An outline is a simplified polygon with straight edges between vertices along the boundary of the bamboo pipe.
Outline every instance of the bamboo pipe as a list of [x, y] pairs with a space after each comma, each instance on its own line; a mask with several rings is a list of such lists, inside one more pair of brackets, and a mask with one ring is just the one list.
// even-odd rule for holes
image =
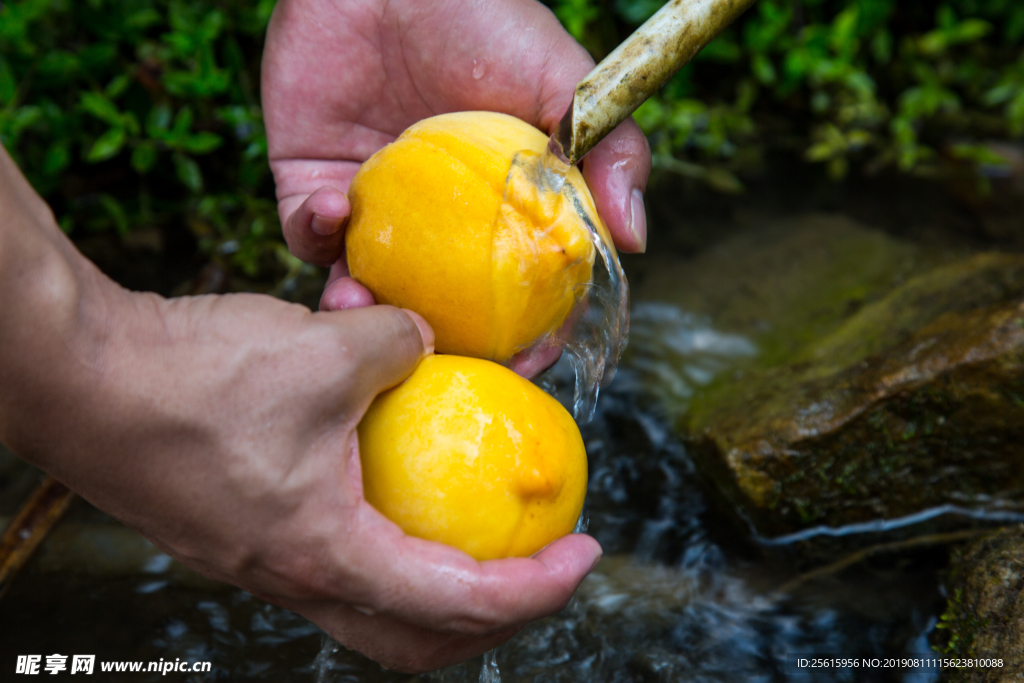
[[549, 147], [561, 160], [574, 166], [602, 139], [652, 95], [673, 75], [752, 4], [755, 0], [669, 0], [666, 4], [602, 61], [577, 85], [572, 102], [550, 140]]

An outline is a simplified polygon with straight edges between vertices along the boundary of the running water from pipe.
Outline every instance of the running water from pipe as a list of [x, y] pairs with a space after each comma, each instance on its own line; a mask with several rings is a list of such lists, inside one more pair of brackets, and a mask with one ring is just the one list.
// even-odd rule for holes
[[583, 424], [592, 419], [601, 387], [609, 382], [628, 338], [628, 284], [608, 231], [597, 216], [584, 208], [590, 203], [589, 198], [583, 198], [574, 184], [565, 182], [571, 167], [549, 147], [542, 154], [520, 153], [513, 159], [504, 190], [503, 205], [519, 205], [526, 196], [536, 194], [540, 199], [538, 205], [550, 207], [542, 212], [554, 221], [566, 211], [573, 212], [586, 227], [586, 236], [593, 248], [593, 261], [591, 280], [574, 293], [577, 303], [567, 322], [541, 343], [556, 343], [562, 346], [572, 362], [576, 377], [573, 406], [574, 417]]
[[720, 32], [752, 4], [754, 0], [670, 0], [590, 72], [575, 88], [574, 97], [542, 155], [516, 157], [505, 184], [505, 202], [526, 186], [522, 182], [533, 182], [530, 192], [551, 193], [573, 203], [577, 213], [587, 225], [596, 256], [591, 280], [585, 292], [577, 292], [577, 305], [568, 325], [554, 335], [554, 341], [564, 346], [575, 369], [574, 415], [581, 424], [592, 420], [601, 386], [609, 384], [628, 337], [628, 285], [608, 230], [590, 220], [566, 177], [588, 152], [623, 121]]

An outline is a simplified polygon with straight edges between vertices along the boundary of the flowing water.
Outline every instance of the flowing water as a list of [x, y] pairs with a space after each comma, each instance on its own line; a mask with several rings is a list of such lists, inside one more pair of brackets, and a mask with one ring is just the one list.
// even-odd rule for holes
[[483, 661], [479, 678], [479, 683], [501, 683], [501, 676], [496, 657], [497, 655], [497, 649], [492, 649], [483, 655]]
[[[741, 339], [715, 331], [704, 320], [661, 305], [639, 304], [633, 310], [635, 349], [603, 393], [593, 420], [582, 428], [590, 462], [590, 481], [583, 525], [602, 543], [606, 556], [564, 612], [529, 625], [489, 657], [414, 678], [389, 672], [324, 637], [319, 629], [293, 613], [266, 604], [241, 591], [198, 579], [129, 531], [115, 525], [82, 504], [54, 534], [51, 544], [0, 601], [0, 661], [7, 662], [24, 653], [98, 654], [99, 659], [184, 659], [213, 661], [213, 676], [175, 680], [269, 681], [471, 683], [496, 680], [499, 666], [503, 683], [565, 681], [933, 681], [934, 672], [892, 672], [874, 677], [863, 671], [796, 672], [788, 668], [787, 653], [830, 652], [874, 657], [927, 650], [926, 636], [944, 607], [935, 569], [942, 556], [925, 551], [858, 565], [842, 573], [779, 595], [777, 589], [802, 574], [784, 548], [766, 552], [714, 508], [687, 452], [657, 408], [654, 396], [643, 388], [653, 376], [673, 374], [675, 391], [685, 392], [751, 350]], [[576, 374], [569, 363], [560, 362], [542, 380], [567, 405], [572, 401]], [[0, 485], [17, 476], [0, 470]], [[170, 680], [143, 674], [132, 681]]]
[[[880, 554], [828, 574], [811, 573], [821, 562], [808, 562], [799, 552], [803, 538], [758, 539], [711, 492], [713, 487], [701, 476], [663, 408], [685, 406], [697, 390], [759, 351], [748, 337], [718, 329], [710, 318], [665, 302], [635, 301], [631, 311], [630, 351], [600, 397], [581, 397], [581, 386], [598, 386], [617, 358], [625, 332], [625, 281], [609, 251], [597, 263], [606, 261], [608, 298], [594, 306], [592, 322], [612, 318], [619, 330], [590, 349], [592, 365], [581, 364], [577, 350], [538, 381], [583, 418], [592, 409], [594, 418], [582, 427], [590, 468], [586, 507], [577, 527], [599, 540], [606, 555], [563, 612], [529, 625], [485, 658], [415, 677], [393, 673], [335, 643], [301, 616], [267, 604], [238, 589], [206, 581], [177, 564], [136, 534], [79, 501], [0, 602], [0, 666], [10, 666], [20, 654], [96, 654], [98, 660], [169, 660], [212, 661], [211, 675], [121, 674], [118, 681], [306, 681], [320, 683], [473, 683], [501, 678], [504, 683], [598, 682], [603, 683], [900, 681], [910, 683], [937, 681], [938, 673], [926, 670], [794, 670], [791, 660], [796, 653], [879, 657], [929, 652], [928, 638], [945, 606], [941, 577], [948, 551], [939, 547]], [[8, 518], [31, 490], [39, 474], [0, 449], [0, 517]], [[845, 531], [870, 540], [888, 529], [881, 523]]]
[[[629, 334], [629, 298], [627, 281], [607, 228], [595, 224], [585, 206], [587, 202], [566, 179], [571, 168], [548, 148], [541, 154], [519, 154], [513, 160], [506, 183], [504, 204], [517, 204], [514, 193], [536, 192], [542, 201], [556, 196], [558, 207], [564, 202], [586, 225], [595, 256], [591, 279], [585, 290], [576, 293], [577, 303], [567, 326], [553, 334], [563, 347], [574, 368], [576, 378], [572, 408], [577, 421], [585, 423], [593, 417], [601, 387], [611, 380]], [[561, 209], [557, 208], [551, 212], [556, 216]]]

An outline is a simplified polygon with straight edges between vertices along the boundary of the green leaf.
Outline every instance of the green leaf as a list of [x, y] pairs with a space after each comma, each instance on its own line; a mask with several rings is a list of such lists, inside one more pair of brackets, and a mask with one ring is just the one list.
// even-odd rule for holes
[[123, 236], [129, 232], [129, 223], [127, 214], [120, 202], [110, 195], [104, 193], [99, 196], [100, 205], [102, 206], [113, 223], [116, 231]]
[[126, 142], [126, 131], [122, 128], [112, 128], [102, 135], [93, 145], [87, 155], [86, 160], [90, 163], [95, 163], [109, 159], [118, 154]]
[[129, 111], [123, 115], [122, 119], [123, 125], [131, 136], [137, 136], [142, 132], [137, 118], [134, 113]]
[[713, 167], [708, 169], [704, 179], [711, 187], [721, 192], [729, 194], [735, 194], [742, 193], [745, 189], [742, 183], [733, 173], [726, 169], [721, 167]]
[[951, 153], [954, 158], [994, 167], [1009, 169], [1011, 165], [1009, 160], [995, 150], [988, 146], [979, 144], [973, 144], [961, 143], [952, 145]]
[[221, 146], [223, 140], [220, 136], [210, 132], [200, 132], [186, 139], [183, 146], [189, 153], [200, 155], [209, 153]]
[[37, 66], [38, 72], [43, 76], [63, 83], [71, 79], [79, 70], [81, 64], [79, 58], [71, 52], [63, 50], [53, 50], [45, 55]]
[[212, 43], [220, 34], [225, 22], [225, 18], [222, 12], [215, 10], [208, 13], [204, 18], [198, 30], [198, 36], [203, 43]]
[[83, 66], [87, 71], [94, 72], [101, 70], [105, 70], [118, 58], [118, 48], [115, 42], [105, 41], [92, 44], [78, 51], [78, 56]]
[[260, 35], [264, 32], [274, 8], [277, 0], [259, 0], [257, 5], [256, 12], [258, 31]]
[[1005, 23], [1004, 32], [1007, 42], [1014, 44], [1019, 42], [1024, 36], [1024, 6], [1017, 6]]
[[119, 127], [122, 125], [122, 116], [120, 111], [116, 105], [104, 95], [100, 93], [90, 91], [82, 94], [80, 101], [82, 108], [89, 113], [112, 126]]
[[892, 35], [889, 31], [883, 30], [876, 33], [871, 43], [871, 51], [876, 61], [880, 64], [888, 64], [892, 57]]
[[163, 21], [162, 16], [154, 8], [150, 7], [138, 11], [128, 17], [125, 22], [128, 27], [142, 30], [146, 29]]
[[175, 166], [177, 178], [187, 187], [194, 192], [199, 192], [203, 186], [203, 180], [201, 171], [197, 163], [192, 159], [182, 154], [175, 153], [172, 158]]
[[659, 97], [652, 97], [644, 102], [633, 114], [634, 119], [644, 132], [650, 135], [658, 128], [662, 125], [667, 115], [666, 109]]
[[554, 7], [554, 13], [569, 33], [579, 41], [582, 41], [587, 25], [600, 16], [600, 10], [592, 4], [591, 0], [557, 0]]
[[121, 74], [110, 81], [105, 89], [105, 93], [111, 100], [116, 99], [127, 90], [132, 80], [128, 74]]
[[964, 43], [974, 42], [984, 37], [991, 31], [992, 27], [988, 22], [980, 19], [969, 19], [960, 23], [957, 27], [954, 34], [954, 39], [957, 44]]
[[13, 73], [7, 61], [0, 55], [0, 106], [6, 105], [14, 100], [17, 90], [17, 83]]
[[742, 56], [742, 50], [734, 38], [729, 33], [724, 33], [711, 41], [699, 54], [700, 60], [705, 60], [731, 64], [739, 61]]
[[70, 150], [68, 144], [63, 141], [52, 143], [49, 148], [44, 159], [43, 168], [44, 172], [50, 175], [56, 175], [65, 169], [70, 165]]
[[1017, 91], [1017, 87], [1015, 83], [1005, 81], [998, 84], [983, 95], [983, 102], [988, 105], [992, 106], [1004, 103], [1013, 98]]
[[761, 53], [755, 53], [751, 62], [751, 70], [758, 81], [763, 84], [771, 84], [775, 82], [776, 78], [776, 72], [773, 63], [768, 57]]
[[858, 20], [858, 6], [851, 6], [839, 14], [833, 22], [831, 42], [834, 51], [841, 54], [847, 52], [851, 47], [856, 38], [856, 32]]
[[988, 22], [978, 19], [968, 19], [958, 24], [933, 30], [922, 37], [918, 42], [918, 48], [924, 55], [937, 55], [942, 53], [951, 46], [975, 42], [989, 33], [992, 27]]
[[186, 57], [194, 51], [194, 43], [191, 32], [173, 32], [161, 36], [161, 38], [171, 49], [173, 53], [181, 57]]
[[158, 156], [156, 146], [150, 143], [141, 143], [135, 147], [132, 154], [131, 161], [132, 166], [139, 174], [144, 175], [148, 173], [156, 163]]
[[1017, 94], [1017, 95], [1007, 106], [1006, 111], [1006, 115], [1009, 122], [1011, 133], [1016, 136], [1021, 136], [1024, 132], [1024, 87]]
[[8, 131], [12, 136], [17, 137], [22, 132], [43, 118], [42, 108], [32, 105], [26, 105], [16, 109], [7, 126]]
[[174, 139], [180, 141], [184, 139], [190, 131], [194, 120], [194, 116], [191, 107], [185, 106], [180, 110], [175, 118], [173, 125], [172, 132]]
[[163, 103], [152, 108], [147, 116], [146, 131], [149, 136], [156, 139], [164, 139], [171, 124], [172, 116], [170, 105]]
[[193, 18], [187, 10], [184, 3], [172, 0], [168, 7], [168, 17], [171, 28], [176, 32], [189, 33], [195, 30], [195, 23]]
[[254, 140], [249, 146], [247, 146], [243, 154], [243, 158], [249, 161], [267, 157], [268, 151], [267, 139], [264, 134]]

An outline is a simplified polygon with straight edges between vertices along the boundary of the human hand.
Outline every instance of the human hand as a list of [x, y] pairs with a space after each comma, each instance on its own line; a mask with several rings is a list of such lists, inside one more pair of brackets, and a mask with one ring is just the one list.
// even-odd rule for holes
[[[276, 181], [280, 215], [289, 247], [300, 259], [333, 267], [320, 307], [334, 310], [373, 303], [372, 294], [348, 277], [344, 256], [344, 224], [350, 212], [346, 191], [360, 164], [416, 121], [440, 113], [465, 110], [487, 110], [509, 113], [551, 133], [569, 105], [576, 84], [594, 65], [588, 54], [562, 27], [550, 11], [533, 0], [510, 0], [499, 3], [408, 0], [355, 3], [326, 0], [282, 0], [277, 5], [268, 30], [263, 64], [262, 89], [271, 167]], [[630, 118], [586, 156], [582, 171], [617, 247], [625, 252], [644, 251], [647, 240], [642, 196], [650, 169], [650, 151], [642, 133]], [[557, 359], [558, 347], [549, 347], [544, 353]]]
[[433, 333], [420, 317], [385, 305], [323, 314], [257, 294], [169, 299], [121, 290], [76, 252], [0, 147], [0, 397], [0, 441], [95, 504], [136, 529], [185, 565], [306, 616], [342, 643], [396, 669], [421, 672], [463, 660], [505, 641], [523, 624], [561, 609], [601, 553], [596, 541], [584, 535], [565, 536], [534, 557], [478, 562], [454, 548], [407, 536], [364, 500], [356, 426], [377, 393], [402, 381], [432, 347]]

